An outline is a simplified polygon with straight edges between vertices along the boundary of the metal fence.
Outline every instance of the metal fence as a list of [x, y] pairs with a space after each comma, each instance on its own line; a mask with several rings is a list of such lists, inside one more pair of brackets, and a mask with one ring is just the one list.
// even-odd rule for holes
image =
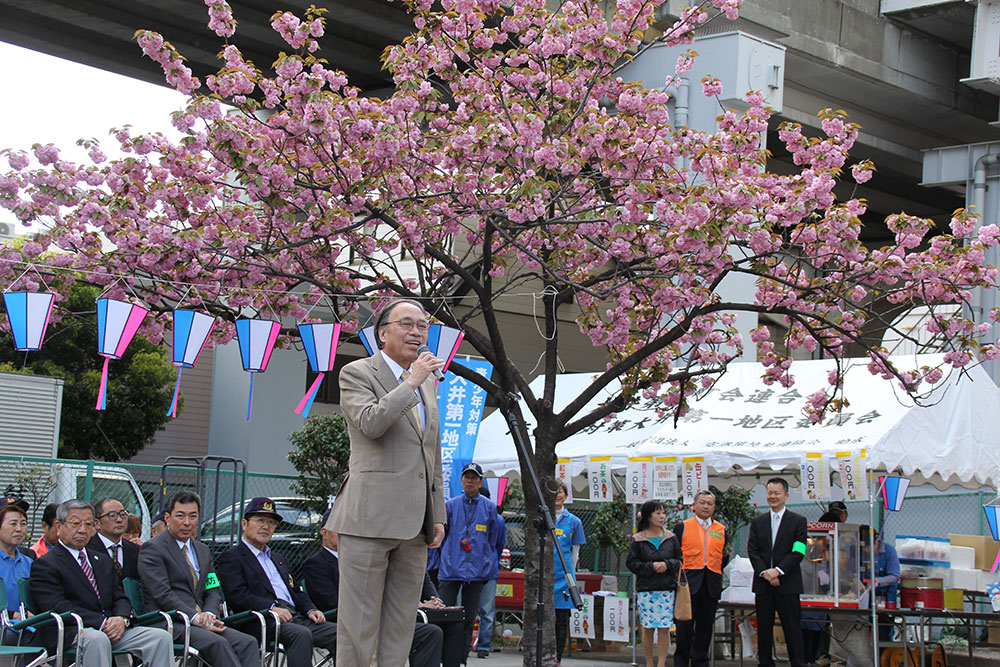
[[[25, 457], [0, 456], [0, 491], [17, 493], [30, 502], [29, 519], [32, 541], [40, 534], [40, 520], [45, 503], [78, 497], [91, 502], [110, 497], [120, 500], [130, 512], [150, 518], [160, 510], [161, 500], [176, 490], [196, 488], [196, 475], [193, 470], [171, 468], [161, 486], [161, 466]], [[218, 552], [239, 541], [241, 509], [246, 499], [263, 495], [275, 500], [284, 519], [275, 534], [274, 548], [287, 557], [294, 571], [298, 573], [305, 558], [319, 548], [318, 532], [320, 515], [313, 500], [303, 498], [293, 491], [294, 476], [247, 471], [245, 488], [232, 471], [222, 470], [206, 474], [201, 537]], [[986, 535], [989, 531], [981, 505], [993, 498], [981, 491], [906, 497], [902, 512], [889, 513], [884, 534], [891, 543], [898, 534], [945, 538], [951, 533]], [[598, 546], [592, 536], [599, 504], [577, 501], [566, 508], [581, 519], [588, 542], [581, 548], [579, 568], [584, 571], [624, 575], [624, 555]], [[504, 507], [513, 568], [524, 567], [524, 520], [523, 507]], [[869, 523], [869, 503], [848, 502], [850, 523]], [[814, 522], [824, 511], [817, 503], [790, 503], [789, 507]], [[737, 532], [736, 552], [746, 555], [746, 527]], [[619, 577], [624, 586], [628, 577]]]

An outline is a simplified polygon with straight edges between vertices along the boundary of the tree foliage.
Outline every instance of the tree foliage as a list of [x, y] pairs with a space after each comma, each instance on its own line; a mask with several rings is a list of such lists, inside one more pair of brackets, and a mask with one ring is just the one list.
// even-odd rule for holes
[[735, 484], [723, 491], [714, 486], [709, 486], [709, 490], [715, 495], [716, 503], [715, 518], [725, 525], [731, 540], [727, 543], [726, 550], [727, 555], [733, 553], [737, 548], [735, 537], [740, 529], [750, 523], [757, 513], [751, 499], [751, 491], [740, 487]]
[[289, 439], [293, 448], [289, 451], [288, 460], [300, 475], [292, 484], [292, 488], [310, 500], [317, 511], [325, 511], [330, 497], [336, 495], [347, 473], [350, 453], [350, 442], [346, 421], [339, 413], [310, 416], [301, 429], [290, 434]]
[[[96, 287], [78, 282], [69, 286], [60, 309], [61, 318], [50, 325], [42, 351], [25, 354], [15, 351], [9, 343], [0, 346], [0, 363], [5, 363], [12, 370], [61, 378], [64, 382], [58, 455], [65, 458], [117, 461], [130, 458], [152, 443], [157, 432], [168, 422], [167, 411], [171, 402], [176, 371], [167, 359], [164, 349], [151, 343], [140, 335], [133, 339], [122, 358], [111, 362], [107, 392], [108, 411], [94, 410], [104, 357], [98, 356], [95, 300], [100, 293]], [[179, 412], [183, 406], [182, 397], [178, 404]]]
[[[930, 221], [899, 213], [885, 221], [894, 238], [883, 248], [869, 248], [859, 239], [867, 204], [858, 198], [837, 199], [834, 185], [871, 178], [871, 163], [847, 164], [859, 128], [835, 110], [821, 111], [819, 137], [787, 122], [777, 132], [798, 168], [789, 173], [771, 173], [761, 139], [771, 119], [760, 92], [747, 93], [745, 111], [723, 110], [715, 134], [672, 125], [668, 107], [671, 89], [690, 67], [693, 51], [681, 57], [663, 89], [649, 90], [619, 78], [621, 67], [645, 51], [658, 0], [620, 0], [612, 11], [598, 0], [559, 3], [553, 11], [544, 0], [407, 0], [415, 31], [382, 57], [397, 89], [385, 99], [364, 96], [316, 52], [325, 27], [321, 10], [273, 15], [271, 25], [290, 46], [270, 67], [247, 61], [230, 39], [237, 27], [225, 0], [212, 0], [209, 25], [223, 41], [221, 69], [201, 85], [164, 35], [140, 30], [136, 41], [190, 101], [172, 120], [185, 137], [175, 144], [160, 135], [134, 136], [124, 127], [113, 135], [128, 157], [108, 162], [96, 143], [90, 142], [92, 165], [69, 164], [54, 146], [36, 146], [33, 155], [6, 152], [12, 170], [0, 179], [0, 203], [40, 233], [22, 247], [0, 248], [0, 277], [12, 278], [32, 264], [63, 290], [72, 270], [101, 286], [121, 278], [153, 308], [165, 314], [181, 299], [228, 320], [270, 310], [298, 321], [322, 300], [350, 332], [359, 328], [358, 305], [378, 306], [389, 294], [418, 298], [439, 321], [464, 330], [466, 343], [495, 366], [491, 381], [457, 369], [486, 392], [531, 445], [545, 498], [526, 488], [528, 553], [537, 545], [532, 521], [540, 500], [552, 504], [556, 444], [640, 399], [677, 416], [740, 354], [744, 342], [734, 326], [735, 313], [771, 313], [785, 328], [753, 330], [767, 383], [794, 384], [789, 355], [802, 352], [841, 358], [849, 345], [869, 353], [872, 371], [914, 393], [943, 376], [940, 368], [897, 370], [869, 329], [890, 326], [892, 315], [917, 304], [930, 307], [929, 326], [949, 349], [945, 362], [957, 366], [997, 354], [989, 328], [941, 306], [967, 301], [972, 288], [994, 284], [997, 271], [983, 264], [983, 250], [997, 243], [997, 226], [977, 228], [974, 215], [958, 210], [946, 235]], [[606, 371], [568, 404], [554, 401], [561, 340], [558, 324], [571, 319], [607, 355]], [[537, 394], [511, 358], [506, 312], [526, 292], [534, 294], [545, 381]], [[696, 28], [715, 16], [737, 17], [740, 0], [706, 0], [688, 10], [659, 40], [673, 46], [692, 42]], [[536, 647], [551, 659], [553, 646], [534, 647], [534, 580], [551, 572], [551, 555], [527, 566], [526, 662], [533, 663]], [[841, 406], [839, 371], [801, 407], [814, 422]], [[718, 288], [727, 279], [752, 281], [757, 290], [746, 302], [724, 298]], [[593, 410], [584, 408], [616, 379], [623, 391]], [[168, 321], [164, 315], [144, 327], [154, 342]], [[219, 343], [233, 337], [231, 324], [216, 328]], [[39, 282], [28, 272], [16, 285], [31, 290]], [[718, 96], [719, 81], [705, 80], [703, 93]], [[523, 425], [526, 410], [537, 425], [530, 434]]]

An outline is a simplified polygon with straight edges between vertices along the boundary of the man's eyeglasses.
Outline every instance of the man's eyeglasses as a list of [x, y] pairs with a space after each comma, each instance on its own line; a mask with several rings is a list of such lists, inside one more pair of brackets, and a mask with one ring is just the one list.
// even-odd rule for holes
[[109, 518], [113, 518], [126, 519], [130, 513], [126, 510], [122, 510], [120, 511], [110, 511], [97, 517], [98, 519]]
[[392, 321], [385, 324], [398, 324], [402, 329], [409, 330], [415, 329], [421, 333], [425, 333], [428, 332], [430, 326], [428, 322], [423, 320], [414, 320], [408, 318]]
[[88, 529], [92, 528], [97, 524], [93, 521], [70, 520], [65, 523], [72, 529], [77, 530], [82, 526]]

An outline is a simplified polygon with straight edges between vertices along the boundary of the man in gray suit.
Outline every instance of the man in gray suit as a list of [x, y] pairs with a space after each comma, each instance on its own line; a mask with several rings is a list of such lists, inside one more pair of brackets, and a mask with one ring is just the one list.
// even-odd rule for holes
[[[197, 494], [181, 490], [167, 500], [165, 516], [166, 531], [142, 545], [139, 555], [139, 575], [145, 590], [145, 599], [150, 608], [181, 611], [191, 618], [190, 643], [208, 663], [215, 667], [260, 667], [259, 646], [254, 638], [224, 625], [220, 620], [222, 596], [211, 553], [205, 545], [194, 539], [199, 521], [201, 502]], [[183, 628], [175, 623], [175, 640], [182, 638]]]
[[380, 350], [371, 357], [347, 364], [340, 373], [341, 405], [349, 430], [351, 445], [349, 472], [325, 528], [339, 534], [340, 578], [337, 653], [337, 667], [369, 667], [376, 654], [378, 667], [402, 667], [406, 663], [414, 632], [414, 611], [418, 605], [426, 564], [427, 546], [437, 547], [443, 539], [445, 517], [436, 395], [432, 372], [442, 369], [444, 362], [419, 348], [427, 343], [428, 323], [423, 308], [415, 301], [400, 299], [389, 303], [376, 318], [375, 331]]

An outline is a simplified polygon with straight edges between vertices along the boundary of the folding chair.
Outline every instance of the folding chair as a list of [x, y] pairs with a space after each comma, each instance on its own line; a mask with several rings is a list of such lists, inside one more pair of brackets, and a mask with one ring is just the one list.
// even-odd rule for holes
[[[278, 633], [281, 623], [280, 619], [275, 611], [268, 609], [256, 611], [244, 611], [233, 614], [229, 614], [227, 605], [220, 589], [220, 595], [222, 595], [222, 609], [224, 617], [220, 619], [226, 626], [238, 630], [252, 624], [256, 620], [260, 630], [260, 663], [262, 667], [280, 667], [281, 646], [277, 640]], [[269, 615], [274, 622], [274, 637], [270, 639], [267, 630], [267, 619]], [[267, 661], [269, 656], [272, 662]]]
[[43, 616], [17, 621], [12, 621], [8, 615], [6, 590], [3, 580], [0, 578], [0, 658], [8, 658], [12, 660], [17, 657], [32, 658], [24, 667], [36, 667], [48, 661], [48, 654], [45, 648], [38, 646], [20, 646], [20, 639], [17, 645], [4, 645], [3, 641], [5, 632], [9, 630], [17, 632], [36, 626], [44, 621], [48, 621], [47, 617]]
[[[82, 620], [79, 615], [73, 612], [65, 612], [58, 614], [45, 610], [39, 610], [33, 601], [29, 580], [21, 577], [16, 584], [21, 602], [20, 607], [20, 615], [24, 620], [12, 623], [8, 626], [14, 630], [24, 627], [33, 627], [37, 630], [52, 625], [56, 626], [57, 637], [56, 652], [54, 656], [49, 656], [45, 662], [50, 662], [56, 667], [60, 667], [63, 663], [66, 656], [70, 654], [75, 654], [75, 650], [67, 650], [64, 645], [66, 620], [72, 621], [76, 626], [76, 635], [80, 633], [84, 627]], [[32, 614], [32, 618], [28, 618], [28, 613]], [[6, 589], [4, 589], [4, 596], [6, 599]], [[6, 614], [6, 604], [4, 608]]]
[[122, 583], [126, 594], [140, 622], [147, 625], [162, 619], [166, 624], [166, 630], [173, 637], [174, 619], [184, 624], [184, 633], [183, 644], [173, 644], [174, 655], [181, 659], [181, 667], [186, 667], [189, 656], [200, 660], [197, 649], [190, 646], [190, 620], [187, 615], [177, 610], [165, 611], [160, 610], [144, 613], [144, 598], [141, 583], [133, 578], [123, 578]]

